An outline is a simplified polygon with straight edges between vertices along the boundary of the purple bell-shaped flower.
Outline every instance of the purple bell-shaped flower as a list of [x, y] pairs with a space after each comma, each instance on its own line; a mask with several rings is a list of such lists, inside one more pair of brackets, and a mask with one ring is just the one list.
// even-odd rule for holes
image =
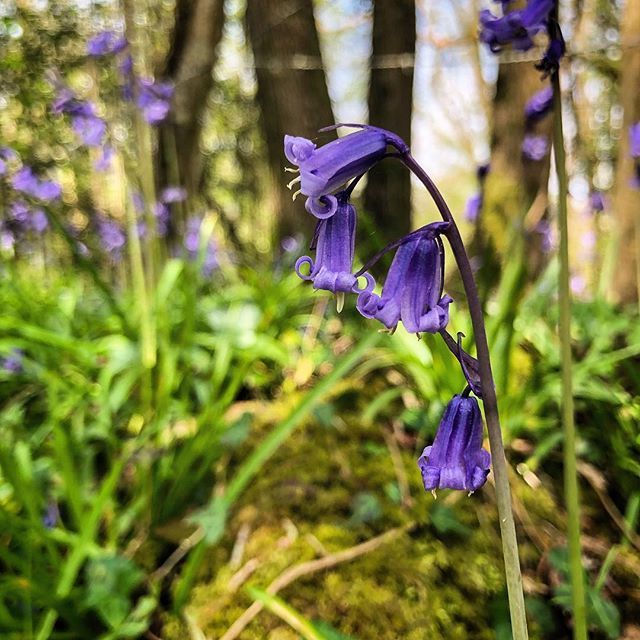
[[475, 398], [456, 394], [448, 404], [439, 426], [433, 445], [425, 447], [418, 461], [418, 465], [421, 471], [425, 490], [433, 491], [446, 488], [474, 492], [484, 485], [488, 476], [491, 459], [489, 452], [482, 448], [483, 426], [481, 414], [478, 402]]

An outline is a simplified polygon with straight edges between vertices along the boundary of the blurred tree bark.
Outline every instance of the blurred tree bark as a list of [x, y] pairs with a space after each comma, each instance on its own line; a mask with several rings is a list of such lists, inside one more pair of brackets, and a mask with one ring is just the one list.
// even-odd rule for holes
[[302, 231], [310, 235], [315, 225], [314, 220], [306, 213], [300, 200], [293, 202], [286, 185], [291, 176], [284, 173], [283, 137], [287, 133], [314, 139], [319, 128], [333, 124], [333, 116], [323, 68], [317, 68], [312, 64], [305, 68], [305, 60], [320, 60], [320, 49], [311, 0], [252, 0], [247, 3], [247, 26], [255, 61], [257, 81], [257, 97], [260, 107], [273, 189], [273, 200], [278, 216], [276, 233], [279, 238]]
[[[373, 7], [373, 61], [368, 100], [370, 124], [388, 129], [398, 134], [407, 142], [411, 142], [412, 94], [413, 84], [413, 59], [416, 37], [415, 0], [375, 0]], [[371, 215], [381, 244], [385, 244], [409, 232], [411, 228], [411, 191], [410, 174], [400, 163], [387, 161], [379, 164], [369, 172], [365, 194], [365, 208]], [[390, 65], [394, 68], [383, 68], [375, 64], [378, 56], [387, 56], [398, 55], [398, 61], [403, 63], [403, 55], [407, 59], [406, 64]]]
[[175, 86], [171, 121], [161, 128], [161, 147], [162, 151], [160, 180], [165, 184], [179, 182], [193, 193], [198, 191], [202, 176], [203, 155], [199, 151], [199, 141], [202, 128], [202, 118], [213, 82], [212, 70], [216, 60], [216, 50], [221, 38], [224, 21], [224, 0], [177, 0], [175, 25], [170, 49], [162, 75], [171, 79]]
[[[550, 159], [549, 152], [541, 162], [523, 159], [521, 147], [525, 134], [524, 108], [528, 100], [549, 81], [541, 82], [540, 75], [531, 62], [517, 63], [500, 64], [492, 115], [491, 169], [487, 179], [484, 208], [480, 221], [482, 228], [481, 251], [483, 255], [482, 280], [486, 288], [497, 284], [506, 256], [512, 264], [518, 257], [520, 263], [514, 284], [535, 278], [543, 266], [542, 236], [536, 229], [545, 216], [547, 208], [547, 186], [549, 175]], [[535, 134], [550, 136], [552, 122], [551, 116], [535, 125]]]
[[625, 5], [621, 26], [622, 56], [620, 67], [620, 100], [624, 111], [622, 132], [618, 152], [614, 205], [616, 223], [615, 227], [617, 235], [616, 248], [609, 257], [613, 274], [613, 296], [617, 302], [628, 303], [638, 299], [639, 276], [638, 251], [640, 244], [640, 191], [630, 185], [634, 174], [634, 162], [630, 155], [628, 128], [640, 120], [640, 49], [637, 45], [637, 39], [640, 32], [640, 1], [628, 0]]
[[[528, 100], [545, 85], [540, 81], [540, 74], [530, 62], [500, 65], [492, 116], [491, 169], [487, 178], [484, 204], [473, 246], [480, 259], [478, 279], [484, 299], [498, 284], [496, 312], [491, 326], [490, 339], [495, 355], [495, 369], [496, 385], [500, 393], [506, 391], [509, 385], [514, 319], [526, 285], [539, 274], [545, 262], [542, 248], [544, 239], [537, 226], [547, 215], [547, 189], [550, 161], [549, 153], [540, 161], [530, 161], [522, 157], [521, 147], [525, 132], [524, 108]], [[550, 136], [552, 118], [548, 117], [535, 125], [535, 133]]]

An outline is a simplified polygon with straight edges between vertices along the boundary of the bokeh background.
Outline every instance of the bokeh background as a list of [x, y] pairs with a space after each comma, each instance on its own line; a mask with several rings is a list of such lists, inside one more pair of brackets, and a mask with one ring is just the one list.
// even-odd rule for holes
[[[493, 479], [473, 496], [443, 490], [436, 501], [423, 490], [415, 459], [432, 440], [445, 405], [465, 381], [439, 336], [377, 333], [381, 326], [358, 315], [352, 297], [339, 315], [332, 299], [295, 276], [293, 262], [308, 251], [314, 221], [287, 189], [282, 140], [286, 133], [328, 142], [336, 135], [317, 131], [336, 122], [368, 122], [400, 133], [444, 193], [467, 241], [485, 308], [512, 485], [531, 637], [560, 639], [572, 636], [562, 478], [557, 291], [556, 186], [550, 156], [551, 114], [533, 124], [523, 116], [526, 102], [549, 83], [533, 65], [545, 47], [493, 54], [478, 39], [479, 0], [68, 0], [1, 0], [0, 16], [0, 637], [10, 639], [345, 639], [510, 638]], [[574, 377], [588, 614], [592, 638], [640, 639], [640, 479], [640, 328], [638, 321], [640, 198], [627, 131], [640, 117], [640, 4], [634, 0], [562, 0], [560, 18], [568, 49], [561, 71], [565, 141], [568, 159]], [[357, 264], [410, 230], [438, 218], [434, 205], [399, 163], [388, 160], [375, 167], [354, 193], [359, 219]], [[445, 289], [454, 299], [449, 330], [472, 336], [463, 290], [449, 254]], [[111, 33], [97, 54], [88, 43], [105, 30]], [[537, 153], [523, 153], [523, 140], [538, 136]]]

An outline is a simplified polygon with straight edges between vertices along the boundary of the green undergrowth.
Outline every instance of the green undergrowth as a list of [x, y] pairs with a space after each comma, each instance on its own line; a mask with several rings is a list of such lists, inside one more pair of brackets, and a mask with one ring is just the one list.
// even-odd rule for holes
[[[207, 555], [187, 609], [187, 618], [209, 638], [218, 638], [252, 603], [247, 587], [265, 588], [285, 570], [297, 564], [350, 548], [396, 527], [408, 527], [397, 538], [353, 560], [301, 577], [278, 593], [280, 597], [310, 620], [324, 620], [346, 637], [361, 639], [493, 638], [503, 619], [504, 589], [496, 510], [491, 486], [470, 497], [455, 492], [441, 492], [436, 501], [423, 490], [415, 461], [416, 439], [410, 436], [400, 452], [413, 506], [402, 506], [397, 476], [382, 431], [391, 430], [387, 420], [365, 425], [354, 397], [342, 397], [346, 409], [325, 406], [317, 417], [294, 434], [269, 463], [268, 473], [262, 474], [245, 494], [221, 544]], [[261, 611], [238, 637], [280, 639], [299, 637], [273, 613]], [[527, 510], [534, 517], [552, 517], [554, 504], [542, 487], [534, 493], [521, 482]], [[165, 617], [162, 637], [169, 640], [187, 637], [188, 629], [177, 617]], [[538, 553], [525, 539], [520, 552], [534, 566]], [[241, 559], [232, 554], [242, 530], [248, 535]], [[245, 567], [253, 568], [245, 582], [237, 583]]]

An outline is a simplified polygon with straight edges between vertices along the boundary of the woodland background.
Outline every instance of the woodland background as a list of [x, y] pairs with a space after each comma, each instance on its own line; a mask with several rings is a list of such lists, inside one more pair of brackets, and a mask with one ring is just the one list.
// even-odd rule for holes
[[[473, 497], [443, 491], [436, 502], [423, 491], [415, 459], [433, 436], [444, 405], [464, 384], [446, 349], [434, 336], [381, 335], [348, 304], [340, 316], [326, 293], [313, 291], [292, 272], [296, 257], [307, 252], [313, 221], [286, 188], [282, 142], [285, 133], [327, 141], [317, 130], [335, 122], [369, 122], [402, 135], [440, 186], [463, 230], [484, 301], [513, 488], [532, 638], [571, 637], [562, 488], [556, 292], [555, 182], [550, 176], [550, 155], [535, 163], [521, 158], [525, 104], [544, 84], [533, 64], [541, 52], [492, 54], [478, 40], [478, 0], [196, 0], [92, 1], [0, 0], [0, 142], [62, 184], [62, 202], [48, 210], [49, 228], [13, 244], [0, 243], [0, 565], [0, 633], [7, 638], [254, 638], [258, 639], [510, 638], [494, 492], [491, 481]], [[631, 0], [562, 0], [559, 15], [569, 50], [561, 68], [569, 174], [575, 388], [584, 554], [592, 637], [640, 639], [640, 537], [636, 531], [640, 504], [640, 328], [638, 321], [640, 206], [627, 132], [640, 118], [640, 3]], [[435, 209], [399, 163], [382, 162], [357, 192], [360, 261], [413, 228], [436, 219]], [[87, 39], [106, 27], [127, 33], [138, 71], [174, 84], [168, 119], [154, 127], [120, 112], [116, 70], [108, 60], [86, 58]], [[51, 115], [53, 67], [79, 95], [96, 100], [118, 143], [116, 167], [106, 174], [93, 169], [94, 152], [78, 145], [67, 122]], [[187, 188], [188, 198], [171, 209], [175, 230], [165, 238], [144, 236], [137, 264], [128, 197], [135, 186], [151, 207], [157, 191], [170, 184]], [[196, 260], [180, 251], [191, 215], [202, 217], [214, 268], [203, 271], [203, 240]], [[456, 301], [451, 327], [471, 335], [461, 284], [449, 258], [446, 289]], [[474, 220], [465, 214], [466, 201], [478, 192], [477, 167], [490, 162], [482, 211]], [[91, 225], [105, 218], [122, 230], [122, 251], [108, 250]], [[0, 188], [0, 220], [9, 221], [9, 189]], [[592, 194], [603, 194], [604, 210], [594, 210]], [[81, 237], [89, 252], [78, 251], [72, 237]], [[549, 117], [535, 128], [549, 135]]]

